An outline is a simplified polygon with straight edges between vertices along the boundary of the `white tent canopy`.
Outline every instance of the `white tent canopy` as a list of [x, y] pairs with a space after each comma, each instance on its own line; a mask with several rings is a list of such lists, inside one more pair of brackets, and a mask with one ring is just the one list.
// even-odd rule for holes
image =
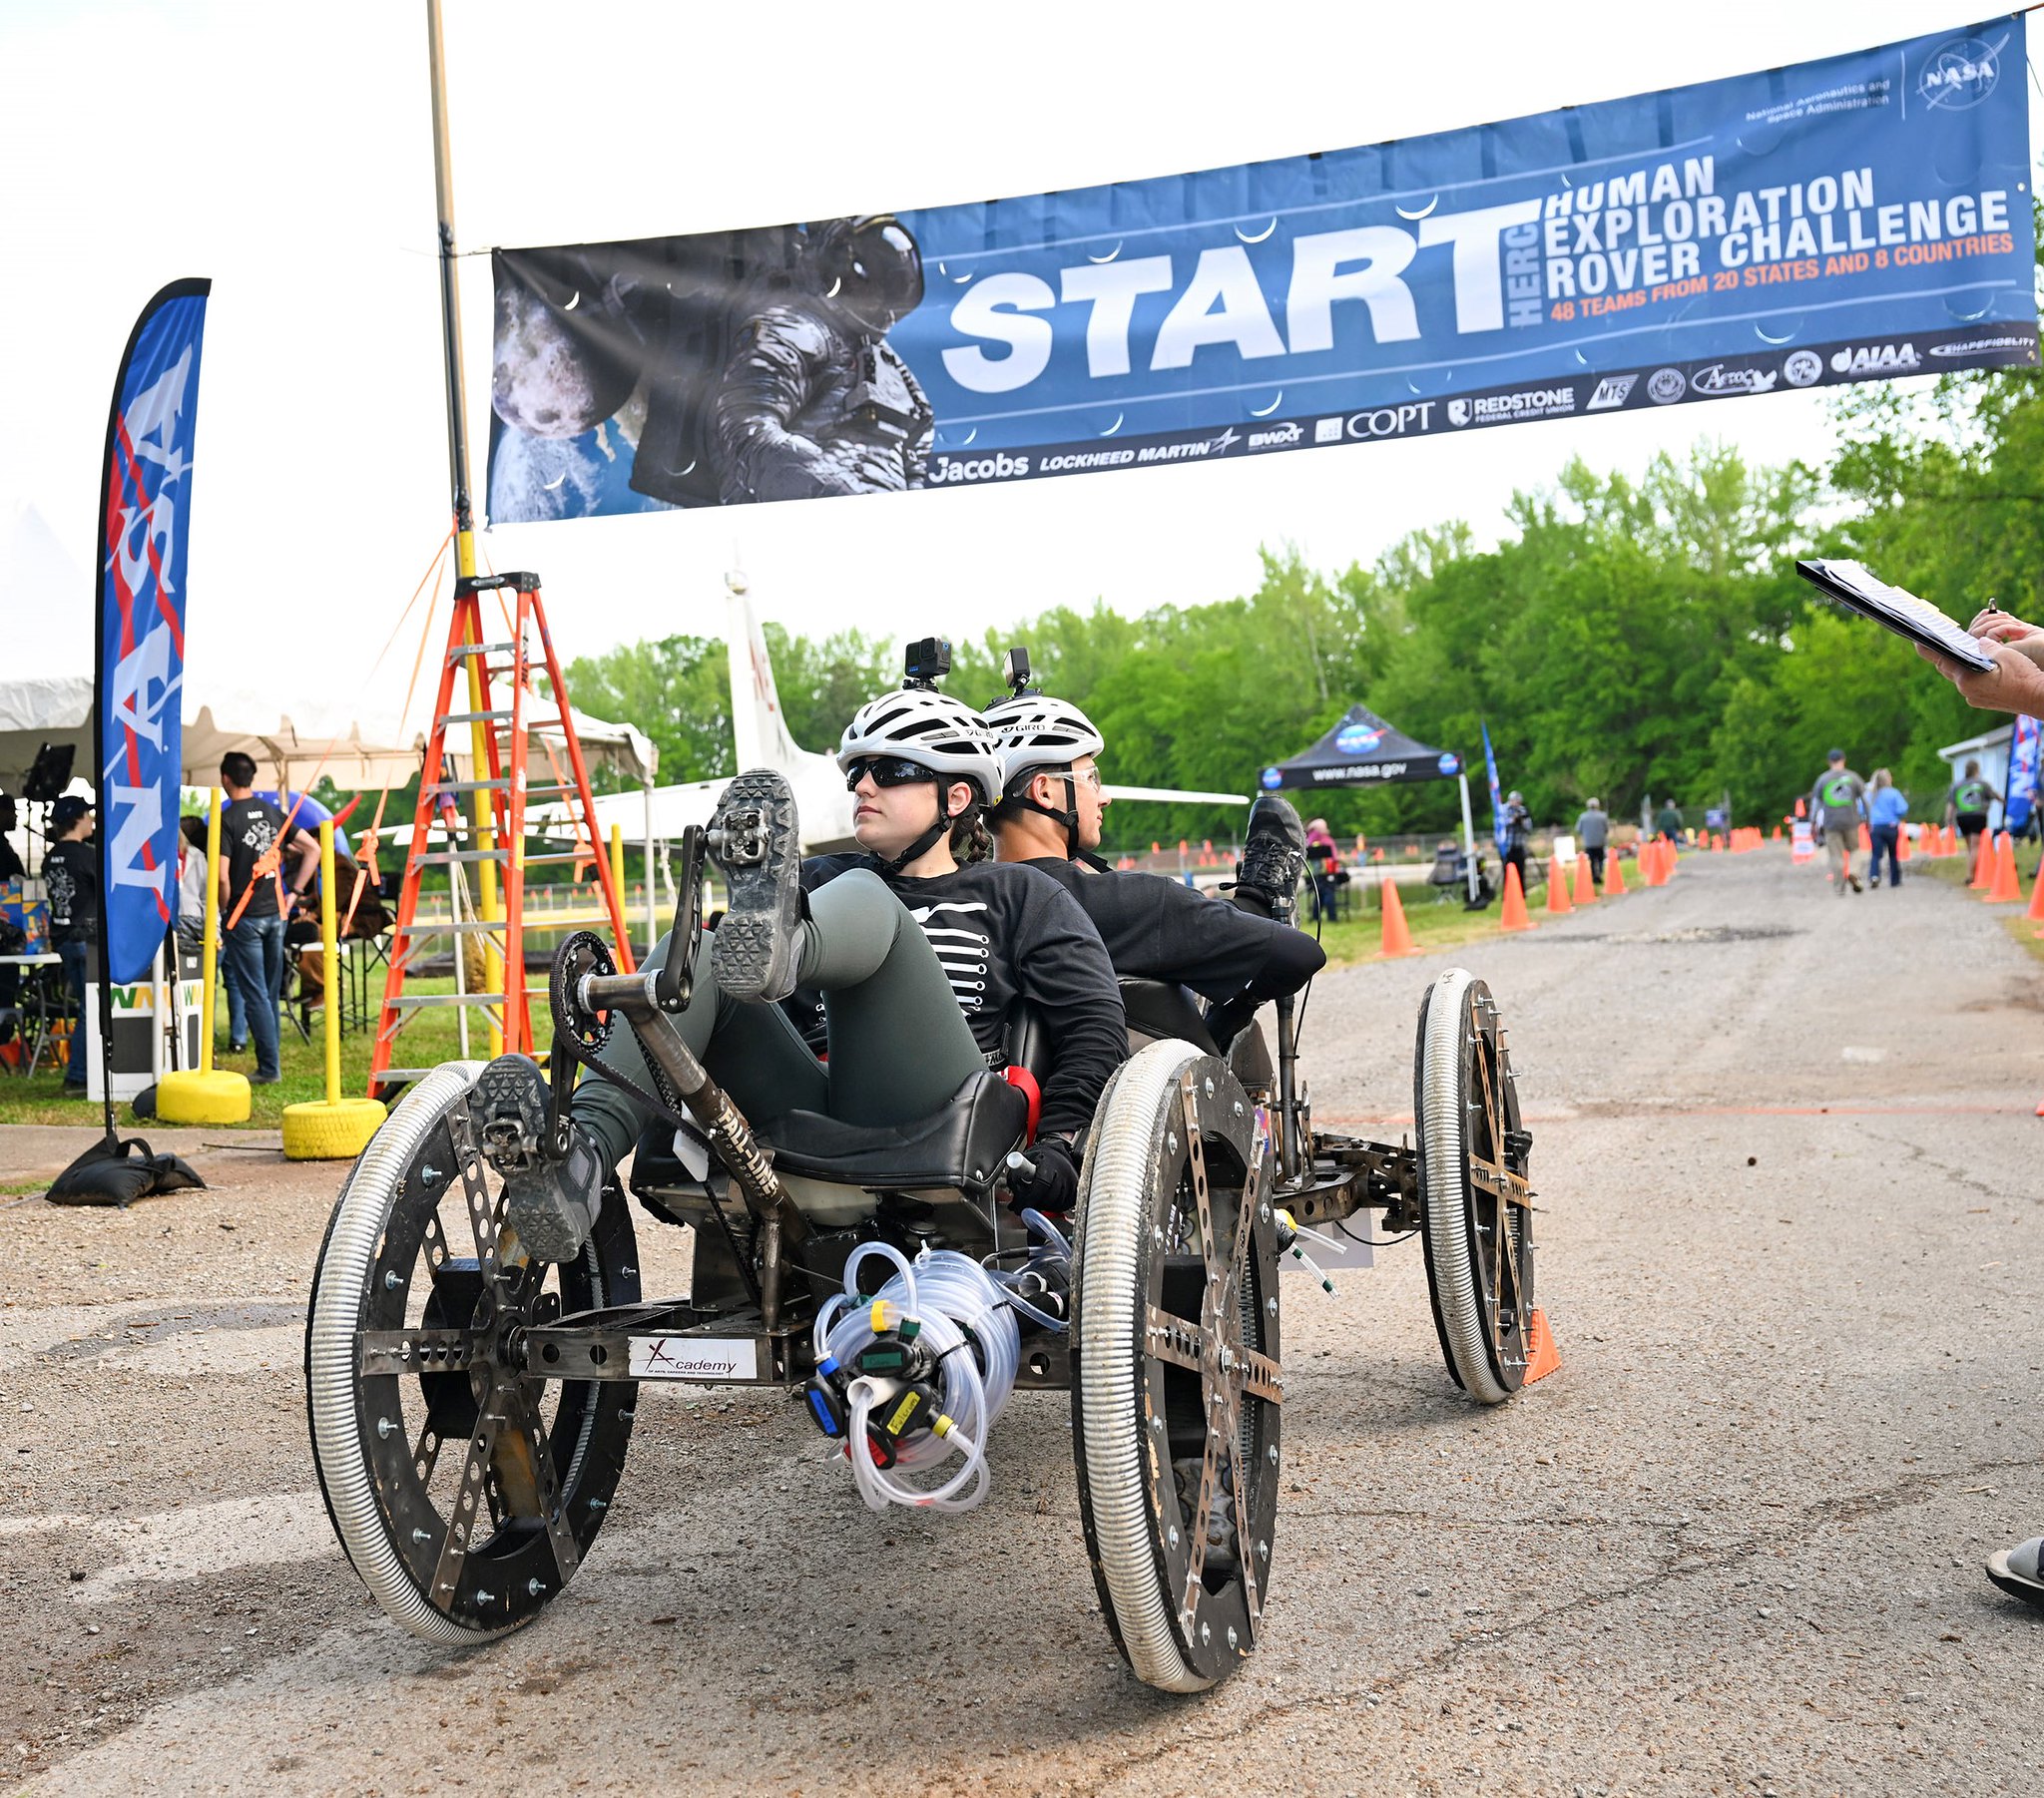
[[[421, 766], [424, 732], [407, 733], [312, 702], [294, 701], [287, 710], [251, 695], [219, 694], [194, 707], [188, 694], [184, 718], [183, 779], [194, 787], [214, 784], [222, 757], [235, 749], [251, 754], [267, 782], [300, 788], [321, 773], [344, 790], [405, 781]], [[0, 680], [0, 786], [17, 793], [42, 743], [74, 745], [74, 774], [92, 784], [92, 680], [78, 674]], [[635, 727], [588, 717], [578, 711], [572, 714], [586, 759], [649, 783], [657, 770], [657, 748]], [[467, 735], [457, 725], [448, 739], [466, 761]], [[560, 732], [539, 732], [559, 744]]]

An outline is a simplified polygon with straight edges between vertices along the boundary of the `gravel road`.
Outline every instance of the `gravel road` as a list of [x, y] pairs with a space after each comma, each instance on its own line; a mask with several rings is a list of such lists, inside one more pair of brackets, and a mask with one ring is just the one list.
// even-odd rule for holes
[[[1778, 852], [1688, 857], [1676, 881], [1460, 954], [1501, 1000], [1536, 1140], [1542, 1290], [1565, 1366], [1503, 1409], [1477, 1413], [1441, 1372], [1415, 1244], [1388, 1249], [1328, 1297], [1287, 1285], [1285, 1479], [1265, 1644], [1233, 1682], [1190, 1702], [1139, 1687], [1111, 1648], [1085, 1568], [1063, 1400], [1022, 1394], [995, 1430], [993, 1498], [965, 1519], [871, 1518], [785, 1395], [649, 1392], [611, 1522], [578, 1579], [531, 1629], [465, 1657], [425, 1649], [382, 1619], [333, 1544], [314, 1487], [302, 1416], [299, 1317], [337, 1170], [287, 1165], [260, 1139], [172, 1131], [211, 1187], [106, 1213], [0, 1199], [0, 1588], [13, 1624], [0, 1752], [10, 1789], [65, 1794], [502, 1791], [1193, 1793], [2036, 1793], [2043, 1785], [2034, 1710], [2044, 1617], [2001, 1598], [1979, 1572], [1989, 1550], [2044, 1528], [2044, 1421], [2027, 1399], [2044, 1369], [2038, 1151], [2044, 1144], [2044, 973], [1975, 899], [1928, 880], [1845, 900]], [[1319, 982], [1307, 1018], [1307, 1065], [1321, 1122], [1407, 1128], [1413, 1012], [1441, 957], [1346, 969]], [[0, 1179], [55, 1169], [87, 1133], [0, 1130]], [[682, 1242], [642, 1219], [648, 1290], [684, 1288]]]

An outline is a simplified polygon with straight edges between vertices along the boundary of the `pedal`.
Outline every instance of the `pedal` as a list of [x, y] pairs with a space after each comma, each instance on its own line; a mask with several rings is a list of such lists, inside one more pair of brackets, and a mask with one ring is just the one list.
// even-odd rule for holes
[[766, 862], [770, 847], [773, 818], [771, 808], [765, 804], [741, 804], [726, 810], [719, 825], [707, 832], [707, 846], [712, 857], [722, 868], [758, 866]]
[[501, 1176], [531, 1169], [547, 1158], [550, 1135], [550, 1093], [538, 1063], [524, 1054], [500, 1055], [483, 1070], [469, 1096], [470, 1122], [484, 1157]]

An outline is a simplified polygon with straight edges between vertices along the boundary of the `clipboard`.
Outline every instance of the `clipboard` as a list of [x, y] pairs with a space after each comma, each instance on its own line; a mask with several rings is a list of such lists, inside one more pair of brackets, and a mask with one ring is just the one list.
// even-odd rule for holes
[[1990, 673], [1997, 665], [1983, 645], [1935, 606], [1902, 589], [1883, 582], [1854, 560], [1798, 559], [1796, 572], [1845, 609], [1867, 618], [1910, 642], [1930, 648], [1960, 665]]

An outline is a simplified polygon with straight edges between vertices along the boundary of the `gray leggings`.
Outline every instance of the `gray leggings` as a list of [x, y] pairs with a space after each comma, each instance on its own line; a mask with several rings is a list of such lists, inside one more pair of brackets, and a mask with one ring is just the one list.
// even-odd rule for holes
[[[813, 1111], [853, 1124], [894, 1124], [935, 1113], [970, 1074], [987, 1066], [933, 949], [899, 900], [870, 870], [852, 870], [810, 892], [797, 965], [800, 984], [824, 993], [829, 1064], [819, 1063], [779, 1005], [734, 1001], [719, 990], [708, 943], [699, 956], [691, 1004], [675, 1020], [685, 1041], [752, 1124], [762, 1124], [792, 1110]], [[595, 1135], [611, 1169], [630, 1151], [651, 1115], [626, 1093], [593, 1073], [583, 1076], [572, 1104], [573, 1117]], [[621, 1026], [600, 1059], [649, 1092], [654, 1086], [635, 1036]], [[663, 965], [671, 944], [663, 937], [646, 966]]]

